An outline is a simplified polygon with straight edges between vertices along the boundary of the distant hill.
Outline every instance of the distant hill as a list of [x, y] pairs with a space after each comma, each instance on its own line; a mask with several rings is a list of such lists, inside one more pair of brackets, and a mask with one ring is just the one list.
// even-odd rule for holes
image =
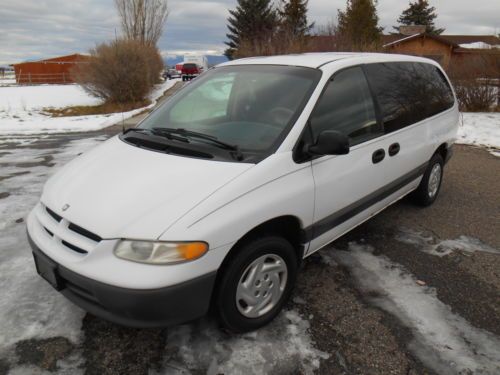
[[[207, 55], [207, 58], [209, 66], [211, 66], [219, 64], [228, 61], [227, 57], [226, 57], [222, 55]], [[173, 56], [168, 57], [164, 59], [164, 63], [169, 66], [174, 66], [174, 65], [183, 61], [183, 56], [181, 55], [176, 55], [175, 57]]]

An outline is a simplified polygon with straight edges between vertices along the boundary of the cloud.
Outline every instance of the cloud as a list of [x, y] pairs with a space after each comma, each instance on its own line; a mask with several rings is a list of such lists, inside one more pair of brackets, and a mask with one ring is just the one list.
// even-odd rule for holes
[[0, 35], [4, 36], [0, 41], [0, 63], [5, 63], [28, 59], [35, 59], [47, 56], [86, 51], [97, 43], [112, 38], [118, 22], [118, 18], [114, 9], [98, 0], [74, 1], [55, 0], [45, 1], [21, 1], [3, 0], [0, 9]]
[[[98, 43], [111, 39], [120, 33], [119, 20], [112, 0], [44, 0], [2, 0], [0, 11], [0, 64], [10, 63], [26, 60], [87, 51]], [[159, 40], [159, 46], [164, 55], [191, 52], [218, 54], [225, 50], [227, 11], [236, 7], [236, 0], [169, 0], [170, 12], [163, 37]], [[475, 0], [472, 6], [470, 1], [458, 0], [430, 0], [437, 8], [439, 16], [437, 22], [438, 26], [446, 28], [448, 33], [491, 34], [500, 30], [500, 2], [488, 0]], [[309, 18], [317, 24], [325, 24], [336, 17], [337, 9], [345, 7], [345, 0], [309, 0]], [[398, 16], [408, 3], [403, 0], [378, 0], [378, 11], [381, 24], [387, 32], [391, 30]]]

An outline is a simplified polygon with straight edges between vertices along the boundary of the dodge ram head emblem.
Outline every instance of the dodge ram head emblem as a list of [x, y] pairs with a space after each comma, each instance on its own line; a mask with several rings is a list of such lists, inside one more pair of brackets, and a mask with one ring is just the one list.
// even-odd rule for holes
[[62, 211], [66, 211], [70, 206], [69, 204], [65, 204], [62, 208]]

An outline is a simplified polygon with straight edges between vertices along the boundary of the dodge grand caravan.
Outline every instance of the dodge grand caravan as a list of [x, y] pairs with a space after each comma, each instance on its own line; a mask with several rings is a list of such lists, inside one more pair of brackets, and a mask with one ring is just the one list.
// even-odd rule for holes
[[123, 325], [142, 327], [168, 326], [198, 318], [212, 308], [223, 326], [236, 333], [261, 327], [277, 315], [292, 291], [301, 260], [408, 194], [420, 205], [431, 205], [439, 194], [445, 162], [450, 158], [458, 124], [458, 107], [450, 82], [437, 63], [423, 58], [378, 54], [342, 54], [328, 53], [241, 59], [217, 66], [183, 88], [136, 127], [129, 129], [74, 159], [46, 182], [40, 201], [29, 215], [27, 226], [38, 273], [57, 290], [88, 312]]

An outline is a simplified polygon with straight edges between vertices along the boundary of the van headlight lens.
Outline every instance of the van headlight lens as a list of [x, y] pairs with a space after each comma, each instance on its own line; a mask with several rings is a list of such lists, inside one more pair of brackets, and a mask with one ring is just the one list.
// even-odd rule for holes
[[208, 250], [208, 244], [204, 242], [173, 242], [151, 241], [125, 240], [121, 240], [114, 249], [114, 254], [119, 258], [142, 263], [153, 264], [172, 264], [186, 262], [197, 259], [205, 254]]

